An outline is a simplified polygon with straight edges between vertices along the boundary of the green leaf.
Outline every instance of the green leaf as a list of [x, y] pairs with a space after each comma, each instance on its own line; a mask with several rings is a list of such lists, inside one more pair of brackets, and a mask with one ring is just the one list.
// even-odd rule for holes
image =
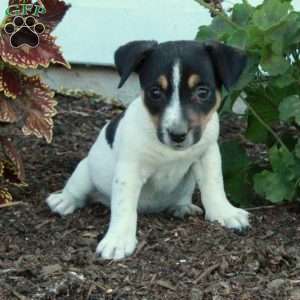
[[231, 24], [227, 22], [220, 16], [215, 16], [217, 17], [214, 17], [211, 24], [211, 28], [219, 35], [217, 36], [221, 36], [225, 34], [231, 34], [229, 33], [235, 30], [235, 29]]
[[[272, 97], [270, 93], [265, 87], [261, 85], [254, 88], [248, 89], [247, 101], [252, 108], [256, 113], [263, 121], [269, 125], [271, 125], [278, 120], [277, 100], [276, 97]], [[248, 124], [247, 129], [245, 134], [246, 138], [255, 143], [267, 143], [267, 139], [269, 135], [267, 130], [249, 109], [248, 120]]]
[[206, 41], [214, 39], [217, 40], [221, 41], [225, 41], [230, 34], [234, 31], [234, 27], [219, 16], [217, 16], [213, 18], [212, 23], [208, 26], [200, 26], [199, 29], [196, 39], [200, 41]]
[[248, 41], [248, 48], [253, 50], [257, 52], [257, 53], [261, 55], [260, 50], [264, 47], [265, 41], [264, 43], [265, 37], [265, 36], [264, 32], [258, 29], [257, 27], [253, 26], [250, 24], [247, 29]]
[[279, 107], [280, 115], [280, 119], [284, 121], [288, 121], [291, 118], [295, 118], [296, 123], [299, 125], [300, 125], [300, 96], [298, 95], [293, 95], [288, 97], [287, 97], [280, 103]]
[[253, 55], [249, 54], [247, 59], [247, 63], [246, 67], [238, 81], [231, 90], [232, 91], [240, 91], [244, 89], [254, 78], [257, 71], [259, 62], [259, 58], [257, 55]]
[[278, 113], [277, 106], [280, 100], [278, 101], [277, 97], [272, 97], [269, 91], [262, 86], [261, 86], [248, 92], [247, 99], [248, 102], [251, 106], [256, 112], [266, 123], [270, 125], [277, 121], [278, 119], [279, 114]]
[[210, 26], [200, 26], [197, 34], [196, 39], [202, 42], [208, 41], [212, 40], [217, 39], [217, 33], [215, 31], [214, 32]]
[[287, 48], [290, 45], [300, 42], [300, 13], [298, 12], [293, 12], [288, 15], [288, 16], [284, 22], [278, 26], [275, 27], [270, 30], [267, 35], [267, 38], [275, 44], [279, 41]]
[[275, 146], [274, 146], [270, 149], [269, 153], [269, 157], [272, 168], [276, 173], [281, 174], [282, 177], [289, 181], [292, 181], [295, 177], [294, 169], [295, 165], [295, 160], [292, 154], [286, 150], [282, 148], [279, 148]]
[[258, 121], [256, 117], [255, 117], [250, 113], [249, 113], [247, 121], [248, 124], [245, 136], [248, 140], [254, 143], [260, 143], [265, 144], [267, 140], [268, 136], [268, 132], [264, 126]]
[[227, 174], [233, 174], [241, 170], [247, 169], [249, 167], [250, 163], [249, 159], [245, 151], [237, 142], [234, 142], [230, 141], [232, 142], [226, 142], [221, 144], [221, 150], [223, 161], [223, 172]]
[[279, 87], [279, 88], [283, 88], [288, 86], [296, 82], [296, 81], [292, 74], [290, 73], [286, 73], [288, 74], [284, 74], [284, 76], [279, 76], [273, 79], [272, 85], [273, 84]]
[[266, 51], [263, 55], [261, 61], [261, 65], [264, 71], [268, 73], [270, 75], [275, 76], [280, 74], [284, 74], [289, 69], [290, 65], [288, 61], [282, 56], [270, 51], [268, 52]]
[[236, 47], [243, 50], [246, 49], [247, 41], [247, 35], [244, 31], [240, 30], [237, 30], [230, 35], [227, 40], [227, 44], [232, 45], [230, 46]]
[[251, 195], [250, 182], [248, 178], [248, 170], [251, 165], [250, 161], [245, 151], [238, 143], [234, 142], [227, 142], [220, 145], [222, 155], [223, 173], [224, 175], [225, 189], [230, 198], [236, 205], [240, 205], [247, 202], [249, 195]]
[[265, 0], [263, 4], [257, 9], [256, 10], [253, 16], [253, 21], [256, 26], [262, 31], [266, 31], [278, 25], [285, 20], [288, 16], [289, 12], [292, 7], [290, 3], [286, 2], [283, 2], [279, 0]]
[[260, 173], [254, 176], [254, 188], [257, 193], [263, 196], [270, 201], [274, 203], [282, 203], [285, 199], [289, 199], [293, 193], [293, 187], [291, 184], [287, 184], [287, 182], [283, 181], [279, 174], [271, 172], [265, 170]]
[[243, 27], [248, 25], [249, 21], [252, 16], [254, 12], [254, 7], [251, 6], [245, 3], [241, 4], [238, 4], [234, 5], [231, 18], [233, 22]]
[[300, 159], [300, 139], [298, 139], [298, 141], [295, 147], [295, 153], [296, 157]]
[[264, 196], [269, 200], [275, 203], [283, 202], [281, 201], [285, 200], [290, 200], [294, 197], [296, 190], [296, 183], [299, 179], [300, 173], [300, 160], [296, 160], [292, 153], [283, 148], [279, 148], [275, 146], [270, 149], [269, 153], [269, 157], [273, 172], [266, 171], [266, 170], [254, 176], [254, 187], [256, 192]]

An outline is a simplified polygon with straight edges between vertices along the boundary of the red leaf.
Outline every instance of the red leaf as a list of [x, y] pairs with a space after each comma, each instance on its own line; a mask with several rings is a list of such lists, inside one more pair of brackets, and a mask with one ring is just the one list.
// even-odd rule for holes
[[22, 186], [27, 185], [22, 181], [20, 180], [18, 176], [17, 171], [14, 165], [11, 161], [7, 160], [2, 160], [2, 162], [4, 166], [3, 174], [2, 175], [4, 179], [5, 179], [7, 183], [12, 184], [18, 186]]
[[40, 138], [44, 136], [49, 144], [52, 139], [53, 122], [52, 118], [56, 113], [55, 107], [57, 103], [53, 98], [55, 94], [49, 90], [48, 86], [41, 82], [39, 77], [35, 76], [31, 77], [24, 76], [22, 84], [23, 84], [23, 95], [18, 99], [20, 103], [20, 108], [22, 105], [25, 112], [24, 125], [22, 130], [25, 135], [29, 135], [33, 134]]
[[50, 63], [58, 63], [63, 65], [68, 68], [71, 66], [64, 59], [59, 47], [55, 43], [55, 38], [46, 33], [40, 35], [39, 46], [35, 48], [32, 48], [26, 45], [24, 45], [18, 48], [12, 48], [10, 44], [10, 40], [8, 35], [2, 30], [0, 33], [0, 55], [4, 61], [12, 65], [16, 65], [23, 68], [36, 68], [40, 65], [44, 67], [48, 67]]
[[15, 99], [16, 97], [21, 95], [21, 82], [20, 80], [18, 71], [11, 69], [13, 68], [4, 67], [0, 72], [0, 91], [4, 91], [5, 96]]
[[29, 77], [21, 73], [18, 73], [21, 84], [21, 94], [14, 100], [8, 98], [4, 95], [0, 95], [0, 122], [7, 122], [11, 123], [15, 122], [22, 121], [23, 125], [22, 130], [25, 135], [29, 135], [33, 134], [40, 138], [44, 136], [49, 144], [52, 139], [53, 122], [52, 118], [56, 113], [55, 107], [57, 103], [53, 98], [54, 94], [49, 88], [48, 86], [42, 83], [38, 76]]
[[25, 180], [25, 175], [24, 168], [21, 156], [20, 155], [13, 144], [10, 140], [11, 139], [1, 136], [0, 137], [0, 143], [2, 146], [3, 151], [6, 158], [10, 160], [13, 164], [16, 171], [16, 175], [17, 175], [19, 181], [22, 182]]
[[15, 123], [18, 119], [17, 112], [15, 106], [14, 100], [7, 98], [3, 95], [0, 94], [0, 122], [13, 123]]
[[[55, 38], [50, 35], [50, 33], [62, 19], [70, 6], [65, 4], [65, 2], [57, 0], [48, 0], [42, 1], [38, 0], [33, 3], [39, 3], [44, 5], [46, 9], [46, 13], [38, 16], [32, 16], [37, 20], [35, 21], [41, 23], [46, 27], [46, 31], [42, 34], [38, 35], [39, 39], [39, 43], [37, 47], [31, 47], [24, 44], [17, 48], [12, 48], [10, 40], [10, 35], [6, 33], [3, 25], [0, 31], [0, 55], [5, 62], [25, 68], [36, 68], [40, 65], [44, 67], [48, 67], [50, 63], [58, 63], [63, 65], [68, 68], [70, 68], [70, 66], [63, 57], [59, 47], [55, 43]], [[11, 5], [17, 4], [32, 3], [31, 0], [22, 1], [18, 0], [12, 0], [8, 2]], [[13, 21], [13, 17], [6, 17], [3, 23], [4, 25]], [[32, 42], [32, 37], [28, 35], [28, 43]]]
[[11, 203], [13, 199], [11, 194], [10, 194], [6, 188], [0, 188], [0, 205], [2, 204], [6, 204]]
[[[29, 0], [9, 0], [9, 6], [13, 5], [24, 4], [36, 4], [40, 6], [45, 6], [43, 7], [47, 10], [45, 14], [40, 14], [38, 17], [39, 21], [44, 24], [49, 32], [52, 32], [58, 24], [63, 18], [67, 11], [71, 6], [70, 4], [66, 4], [64, 1], [56, 0], [39, 0], [35, 1]], [[32, 13], [30, 14], [34, 13], [34, 7]]]
[[63, 18], [67, 11], [71, 6], [72, 5], [67, 5], [64, 1], [54, 0], [48, 0], [43, 2], [44, 6], [46, 9], [46, 13], [39, 16], [39, 21], [45, 25], [48, 30], [53, 31], [58, 24]]

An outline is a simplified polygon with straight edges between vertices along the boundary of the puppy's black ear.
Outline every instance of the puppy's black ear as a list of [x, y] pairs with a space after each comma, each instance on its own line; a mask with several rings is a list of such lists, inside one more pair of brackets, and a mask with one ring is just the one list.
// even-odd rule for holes
[[126, 44], [117, 49], [115, 53], [115, 64], [119, 74], [121, 78], [118, 88], [122, 86], [128, 78], [132, 72], [138, 72], [138, 68], [139, 68], [146, 57], [157, 47], [158, 43], [155, 41], [134, 41]]
[[223, 84], [227, 90], [235, 84], [238, 80], [241, 74], [246, 66], [247, 58], [245, 52], [227, 45], [217, 42], [206, 42], [205, 46], [211, 58], [215, 71], [217, 79], [219, 84]]

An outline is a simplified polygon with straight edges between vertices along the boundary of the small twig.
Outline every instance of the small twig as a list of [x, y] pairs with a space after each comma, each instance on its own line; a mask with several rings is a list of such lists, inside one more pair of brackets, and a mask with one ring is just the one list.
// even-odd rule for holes
[[279, 206], [273, 205], [265, 205], [267, 206], [262, 206], [254, 207], [246, 208], [247, 211], [253, 211], [267, 209], [271, 209]]
[[135, 256], [140, 253], [140, 251], [144, 248], [145, 244], [146, 246], [147, 244], [146, 240], [142, 240], [139, 244], [136, 251], [135, 250], [134, 256]]
[[246, 99], [246, 98], [241, 95], [242, 100], [243, 100], [248, 107], [251, 112], [254, 116], [261, 124], [275, 139], [288, 153], [290, 153], [289, 149], [287, 147], [283, 142], [279, 136], [262, 118], [255, 110], [252, 106]]
[[293, 284], [297, 285], [300, 284], [300, 280], [289, 280], [290, 283]]
[[35, 226], [35, 229], [38, 230], [44, 226], [52, 222], [52, 219], [48, 219], [43, 222]]
[[96, 287], [94, 283], [93, 282], [90, 286], [90, 287], [87, 294], [86, 300], [89, 300], [90, 298], [90, 296], [95, 288]]
[[28, 298], [26, 296], [22, 295], [14, 289], [10, 285], [6, 284], [4, 284], [4, 287], [8, 290], [17, 298], [21, 300], [28, 300]]
[[156, 281], [156, 284], [164, 288], [174, 291], [177, 291], [175, 290], [177, 289], [168, 282], [163, 280], [160, 280]]
[[2, 208], [13, 207], [11, 206], [21, 205], [25, 205], [25, 203], [21, 201], [17, 201], [19, 202], [13, 202], [2, 204], [0, 205], [0, 209]]
[[65, 110], [61, 110], [57, 113], [60, 114], [65, 114], [74, 115], [78, 115], [83, 117], [87, 117], [91, 115], [89, 114], [84, 112], [72, 110], [69, 111]]
[[0, 270], [0, 274], [5, 274], [13, 272], [17, 272], [18, 270], [14, 268], [10, 268], [12, 269], [8, 269]]
[[223, 11], [219, 11], [219, 10], [213, 7], [213, 5], [207, 3], [203, 0], [194, 0], [197, 2], [201, 5], [208, 9], [209, 10], [215, 15], [220, 17], [226, 22], [235, 28], [242, 31], [244, 31], [246, 30], [242, 27], [241, 27], [232, 21]]
[[100, 289], [105, 292], [107, 291], [107, 288], [106, 288], [100, 284], [96, 282], [93, 282], [94, 285]]
[[194, 283], [197, 284], [203, 279], [213, 272], [214, 271], [220, 267], [220, 263], [217, 263], [213, 265], [208, 268], [199, 276], [194, 280]]

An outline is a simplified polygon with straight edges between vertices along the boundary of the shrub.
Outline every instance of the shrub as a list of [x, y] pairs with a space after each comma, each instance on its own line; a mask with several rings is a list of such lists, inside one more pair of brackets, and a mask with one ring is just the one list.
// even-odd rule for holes
[[227, 12], [223, 10], [215, 10], [213, 6], [201, 0], [195, 0], [202, 5], [214, 12], [215, 16], [210, 25], [200, 27], [196, 38], [202, 41], [214, 39], [247, 51], [249, 57], [247, 67], [235, 89], [228, 93], [224, 92], [225, 100], [223, 111], [230, 111], [237, 99], [242, 99], [248, 107], [244, 117], [246, 121], [246, 128], [243, 134], [243, 139], [250, 143], [266, 145], [267, 149], [268, 164], [251, 161], [238, 141], [225, 143], [222, 146], [224, 166], [225, 182], [231, 198], [239, 199], [239, 204], [244, 205], [253, 197], [253, 186], [255, 192], [274, 203], [280, 203], [297, 199], [300, 186], [300, 95], [300, 13], [294, 10], [290, 0], [264, 0], [262, 4], [255, 7], [250, 5], [247, 0], [235, 5]]
[[[41, 66], [47, 68], [50, 63], [57, 63], [69, 68], [69, 64], [65, 61], [59, 48], [55, 43], [55, 38], [50, 34], [62, 19], [69, 7], [63, 1], [55, 0], [47, 0], [42, 8], [44, 13], [37, 16], [34, 10], [36, 6], [32, 6], [32, 11], [27, 11], [28, 15], [35, 16], [39, 22], [43, 24], [45, 28], [44, 32], [39, 36], [39, 44], [36, 48], [23, 44], [19, 47], [13, 48], [10, 42], [10, 37], [5, 30], [5, 25], [13, 21], [14, 16], [6, 16], [0, 27], [0, 146], [0, 204], [6, 203], [11, 201], [12, 197], [8, 190], [11, 184], [19, 186], [25, 184], [25, 177], [23, 165], [21, 157], [14, 145], [14, 137], [20, 129], [25, 136], [34, 135], [39, 138], [45, 138], [49, 144], [52, 139], [53, 117], [56, 113], [55, 106], [54, 93], [41, 80], [38, 76], [29, 76], [25, 74], [24, 70], [29, 69], [35, 69]], [[14, 0], [10, 0], [9, 5], [21, 6], [25, 4], [32, 4], [31, 0], [22, 1]], [[23, 36], [23, 38], [31, 38], [29, 37]], [[40, 2], [35, 5], [41, 5]]]

